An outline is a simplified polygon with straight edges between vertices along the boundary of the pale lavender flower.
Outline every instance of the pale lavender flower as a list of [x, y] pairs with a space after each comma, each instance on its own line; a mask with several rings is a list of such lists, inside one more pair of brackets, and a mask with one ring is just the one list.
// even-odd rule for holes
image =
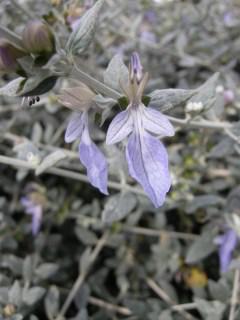
[[33, 202], [30, 198], [26, 197], [22, 197], [20, 201], [24, 208], [26, 213], [32, 216], [32, 233], [35, 237], [39, 231], [41, 225], [42, 217], [42, 206]]
[[142, 68], [139, 57], [137, 53], [133, 53], [131, 57], [129, 76], [129, 85], [123, 89], [129, 100], [129, 104], [126, 110], [118, 114], [111, 123], [108, 130], [106, 140], [106, 144], [114, 144], [119, 142], [128, 137], [128, 141], [126, 149], [126, 157], [128, 164], [130, 175], [141, 184], [143, 188], [153, 203], [155, 207], [161, 206], [165, 200], [166, 194], [170, 190], [171, 181], [168, 166], [168, 156], [165, 147], [156, 136], [164, 137], [165, 136], [174, 136], [174, 129], [165, 115], [154, 109], [146, 107], [141, 100], [144, 88], [147, 82], [148, 76], [146, 72], [143, 76]]
[[97, 188], [103, 193], [107, 195], [108, 194], [107, 185], [108, 174], [107, 169], [107, 162], [102, 152], [92, 141], [89, 132], [89, 128], [88, 124], [89, 118], [88, 114], [90, 109], [95, 106], [93, 100], [95, 95], [88, 87], [81, 83], [80, 82], [78, 87], [63, 90], [63, 93], [59, 97], [60, 102], [64, 105], [74, 110], [72, 117], [69, 122], [65, 134], [65, 142], [70, 143], [80, 138], [79, 151], [79, 157], [81, 162], [87, 170], [87, 175], [91, 184]]
[[217, 238], [215, 242], [220, 245], [219, 246], [219, 253], [220, 265], [220, 269], [222, 273], [226, 272], [229, 270], [229, 266], [231, 262], [232, 258], [232, 254], [234, 250], [237, 245], [238, 240], [238, 236], [236, 232], [232, 229], [228, 229], [225, 233]]

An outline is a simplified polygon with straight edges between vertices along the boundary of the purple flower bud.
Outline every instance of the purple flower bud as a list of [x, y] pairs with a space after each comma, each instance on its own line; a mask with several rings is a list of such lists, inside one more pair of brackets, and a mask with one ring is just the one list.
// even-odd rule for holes
[[130, 64], [130, 78], [132, 82], [134, 82], [135, 78], [137, 83], [140, 83], [143, 77], [143, 73], [142, 71], [143, 69], [140, 60], [140, 58], [137, 52], [134, 52], [131, 57]]
[[51, 30], [48, 25], [44, 22], [40, 20], [33, 20], [28, 23], [24, 29], [22, 37], [24, 46], [28, 52], [35, 54], [49, 54], [54, 52], [55, 50], [55, 41], [54, 36]]
[[0, 73], [6, 73], [13, 72], [17, 71], [20, 67], [17, 61], [17, 59], [23, 57], [26, 53], [15, 46], [7, 40], [3, 39], [0, 39]]

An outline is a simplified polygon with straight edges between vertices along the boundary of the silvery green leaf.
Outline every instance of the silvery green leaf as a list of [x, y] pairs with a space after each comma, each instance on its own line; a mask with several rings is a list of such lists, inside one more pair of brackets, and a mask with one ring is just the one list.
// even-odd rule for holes
[[19, 307], [21, 305], [22, 297], [22, 290], [20, 286], [19, 281], [16, 280], [10, 289], [8, 295], [9, 299], [9, 303], [13, 304], [15, 306]]
[[209, 158], [214, 158], [219, 159], [217, 158], [221, 159], [224, 157], [228, 156], [234, 153], [234, 150], [232, 142], [230, 138], [228, 137], [221, 139], [210, 151], [208, 155]]
[[32, 132], [31, 135], [31, 140], [34, 144], [39, 143], [40, 143], [41, 140], [43, 135], [43, 128], [40, 123], [41, 122], [35, 122], [33, 126]]
[[45, 307], [45, 311], [49, 320], [53, 320], [57, 316], [59, 309], [59, 302], [60, 294], [58, 288], [55, 286], [51, 286], [48, 291], [47, 295], [45, 296], [44, 303]]
[[24, 259], [23, 264], [23, 276], [24, 282], [29, 283], [31, 282], [33, 271], [33, 264], [32, 257], [30, 256], [28, 256]]
[[9, 288], [7, 287], [0, 287], [0, 303], [3, 304], [7, 304], [8, 302], [8, 298]]
[[104, 83], [110, 87], [118, 91], [122, 91], [121, 86], [121, 85], [125, 85], [128, 83], [128, 79], [129, 75], [128, 74], [128, 70], [126, 66], [123, 62], [122, 57], [120, 54], [116, 54], [112, 59], [109, 64], [105, 72], [104, 73]]
[[108, 117], [110, 116], [111, 112], [113, 106], [117, 104], [117, 101], [111, 98], [102, 96], [103, 95], [98, 94], [94, 99], [95, 102], [100, 109], [102, 109], [101, 118], [100, 126], [102, 126]]
[[35, 271], [35, 275], [37, 275], [39, 279], [45, 280], [51, 277], [57, 272], [58, 268], [59, 268], [57, 264], [53, 263], [42, 263]]
[[31, 306], [38, 302], [41, 299], [45, 293], [45, 289], [41, 287], [33, 287], [29, 289], [27, 288], [26, 287], [23, 291], [23, 301], [26, 305]]
[[11, 81], [1, 88], [0, 89], [0, 95], [11, 96], [16, 96], [20, 95], [18, 93], [22, 88], [25, 82], [26, 82], [26, 78], [22, 77], [19, 77]]
[[225, 279], [221, 279], [217, 282], [214, 281], [210, 279], [208, 281], [208, 286], [211, 296], [214, 300], [218, 300], [222, 302], [224, 302], [228, 300], [231, 294], [231, 291]]
[[222, 320], [222, 317], [227, 305], [218, 301], [214, 300], [215, 301], [207, 301], [202, 299], [196, 298], [195, 297], [195, 301], [197, 305], [197, 308], [199, 312], [205, 320]]
[[73, 55], [81, 53], [87, 48], [92, 40], [96, 26], [98, 17], [101, 9], [104, 2], [104, 0], [98, 0], [95, 5], [84, 14], [81, 18], [79, 22], [79, 24], [70, 36], [67, 43], [66, 48], [67, 53], [71, 53]]
[[170, 310], [164, 310], [160, 315], [158, 319], [159, 320], [173, 320], [172, 313]]
[[0, 264], [1, 267], [10, 269], [13, 274], [16, 275], [22, 275], [23, 261], [22, 259], [18, 257], [11, 254], [6, 254], [1, 257]]
[[[11, 318], [11, 320], [23, 320], [23, 316], [20, 314], [14, 314]], [[1, 317], [0, 319], [1, 320]]]
[[162, 90], [155, 90], [151, 93], [149, 95], [150, 99], [149, 106], [153, 108], [159, 109], [162, 112], [178, 107], [183, 107], [191, 98], [195, 94], [196, 90], [175, 89], [164, 89]]
[[75, 228], [75, 233], [77, 237], [80, 241], [86, 245], [92, 245], [96, 244], [97, 240], [97, 238], [94, 232], [85, 228], [81, 226], [77, 225]]
[[202, 195], [200, 196], [196, 196], [188, 206], [187, 205], [186, 212], [189, 213], [193, 213], [200, 208], [207, 208], [211, 206], [215, 206], [223, 204], [225, 200], [222, 197], [214, 195]]
[[80, 261], [80, 269], [81, 273], [84, 273], [88, 268], [90, 264], [91, 260], [91, 249], [88, 247], [83, 253], [81, 256]]
[[74, 301], [75, 304], [78, 309], [79, 310], [80, 310], [86, 307], [88, 303], [88, 301], [90, 294], [90, 289], [88, 285], [85, 284], [81, 286], [76, 295]]
[[216, 250], [216, 246], [214, 243], [215, 233], [211, 232], [208, 230], [204, 232], [203, 232], [201, 236], [200, 236], [192, 243], [188, 249], [185, 261], [190, 264], [193, 263], [197, 262], [201, 260], [209, 255]]
[[102, 213], [102, 218], [103, 222], [107, 223], [111, 223], [118, 220], [122, 219], [127, 215], [133, 210], [137, 203], [137, 201], [135, 195], [131, 193], [119, 193], [117, 194], [112, 196], [106, 201], [103, 212]]
[[73, 318], [69, 319], [72, 320], [87, 320], [89, 319], [87, 309], [83, 308], [85, 309], [80, 310], [78, 314]]
[[105, 109], [111, 109], [116, 103], [117, 105], [117, 101], [111, 98], [102, 96], [103, 95], [99, 94], [95, 96], [94, 101], [100, 109], [104, 110]]
[[[218, 84], [219, 74], [220, 73], [216, 73], [208, 79], [205, 83], [198, 88], [196, 93], [190, 100], [190, 102], [195, 103], [203, 102], [204, 110], [208, 111], [205, 113], [208, 118], [211, 118], [213, 114], [216, 118], [217, 113], [219, 112], [213, 108], [218, 108], [217, 103], [215, 106], [216, 98], [216, 88]], [[211, 111], [209, 110], [213, 107]]]
[[60, 150], [56, 150], [43, 159], [43, 160], [37, 168], [36, 167], [35, 174], [38, 175], [39, 175], [48, 169], [52, 167], [59, 161], [65, 158], [66, 158], [66, 154], [64, 151]]

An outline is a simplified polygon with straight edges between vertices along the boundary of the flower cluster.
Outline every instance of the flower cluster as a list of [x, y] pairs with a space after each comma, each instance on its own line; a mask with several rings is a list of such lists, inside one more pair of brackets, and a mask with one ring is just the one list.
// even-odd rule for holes
[[[133, 53], [130, 62], [128, 84], [121, 83], [122, 90], [129, 102], [128, 106], [125, 111], [120, 112], [112, 121], [108, 129], [106, 139], [106, 144], [109, 145], [118, 143], [125, 139], [128, 140], [126, 148], [126, 158], [128, 165], [130, 176], [140, 184], [153, 203], [155, 207], [161, 206], [165, 200], [166, 194], [169, 190], [171, 182], [168, 166], [168, 157], [166, 149], [162, 143], [158, 138], [174, 135], [174, 129], [166, 116], [154, 109], [144, 105], [142, 101], [143, 92], [148, 79], [148, 74], [144, 72], [139, 57], [137, 53]], [[87, 174], [92, 185], [96, 187], [102, 192], [107, 194], [107, 162], [103, 154], [92, 141], [89, 134], [88, 123], [88, 117], [89, 111], [97, 107], [94, 103], [95, 94], [87, 87], [80, 83], [80, 86], [69, 89], [65, 89], [60, 97], [60, 101], [66, 106], [74, 110], [75, 112], [68, 125], [65, 137], [67, 143], [71, 142], [78, 138], [80, 139], [79, 150], [79, 154], [80, 160], [87, 170]]]

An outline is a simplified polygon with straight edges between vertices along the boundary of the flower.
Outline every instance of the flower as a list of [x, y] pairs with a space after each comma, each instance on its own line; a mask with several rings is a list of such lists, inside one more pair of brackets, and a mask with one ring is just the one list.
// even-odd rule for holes
[[130, 174], [137, 182], [141, 184], [143, 188], [153, 203], [155, 207], [161, 206], [165, 200], [166, 194], [170, 190], [171, 181], [168, 166], [168, 156], [165, 147], [156, 136], [174, 136], [174, 129], [166, 116], [154, 109], [144, 105], [141, 100], [142, 96], [148, 77], [147, 73], [143, 74], [141, 62], [137, 53], [133, 53], [131, 57], [129, 72], [129, 83], [127, 87], [121, 85], [129, 100], [129, 104], [126, 110], [119, 113], [112, 121], [108, 129], [106, 140], [108, 145], [117, 143], [128, 137], [128, 142], [126, 148], [126, 157]]
[[238, 240], [238, 236], [235, 230], [233, 229], [228, 229], [224, 234], [218, 237], [217, 238], [215, 242], [219, 245], [219, 253], [220, 265], [220, 269], [222, 273], [226, 272], [229, 270], [229, 266], [231, 262], [232, 258], [232, 254], [237, 244]]
[[32, 231], [32, 233], [35, 237], [38, 233], [41, 225], [42, 220], [43, 208], [45, 207], [46, 203], [46, 199], [43, 193], [43, 191], [38, 185], [34, 184], [30, 184], [27, 189], [26, 191], [26, 195], [22, 197], [21, 197], [20, 201], [24, 208], [26, 213], [32, 216], [32, 227], [31, 225]]
[[108, 174], [107, 169], [107, 162], [102, 152], [92, 141], [89, 132], [89, 128], [88, 124], [89, 120], [89, 111], [96, 107], [94, 101], [95, 93], [83, 83], [79, 83], [77, 87], [65, 89], [59, 97], [60, 102], [67, 107], [75, 111], [72, 116], [68, 124], [65, 134], [65, 142], [70, 143], [80, 138], [79, 151], [79, 157], [81, 162], [87, 170], [87, 175], [91, 184], [97, 188], [103, 193], [107, 195], [108, 194], [107, 187], [107, 178]]

